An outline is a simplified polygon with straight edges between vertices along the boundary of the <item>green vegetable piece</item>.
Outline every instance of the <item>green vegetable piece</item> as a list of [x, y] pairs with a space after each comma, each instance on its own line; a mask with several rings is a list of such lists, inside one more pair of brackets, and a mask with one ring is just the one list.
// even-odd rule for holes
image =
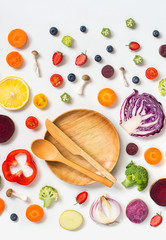
[[126, 26], [130, 28], [134, 28], [135, 26], [135, 21], [131, 18], [130, 18], [126, 20]]
[[73, 39], [71, 36], [64, 36], [62, 40], [62, 43], [68, 47], [71, 47]]
[[52, 200], [57, 201], [58, 197], [58, 193], [56, 189], [50, 186], [44, 186], [40, 191], [39, 195], [39, 199], [43, 200], [44, 202], [43, 207], [49, 207], [51, 203]]
[[128, 188], [133, 186], [136, 185], [138, 191], [141, 191], [145, 189], [148, 183], [148, 173], [146, 169], [144, 167], [137, 165], [134, 164], [132, 160], [126, 167], [126, 172], [125, 170], [126, 179], [121, 183], [125, 186], [124, 187]]
[[159, 83], [158, 88], [160, 94], [162, 95], [166, 95], [166, 79], [162, 79]]
[[109, 28], [103, 28], [101, 32], [101, 33], [103, 36], [108, 37], [111, 33]]
[[60, 96], [62, 101], [68, 103], [70, 100], [70, 95], [65, 92], [66, 93], [64, 93]]
[[134, 59], [132, 60], [134, 61], [136, 65], [142, 64], [143, 62], [143, 58], [139, 55], [135, 55]]

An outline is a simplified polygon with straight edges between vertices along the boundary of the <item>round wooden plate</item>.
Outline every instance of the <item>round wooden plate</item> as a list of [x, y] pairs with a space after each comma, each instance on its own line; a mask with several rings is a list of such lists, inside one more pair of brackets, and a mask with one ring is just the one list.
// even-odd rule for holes
[[[53, 122], [66, 134], [84, 150], [110, 172], [115, 166], [119, 156], [120, 148], [120, 143], [118, 135], [116, 130], [111, 122], [105, 117], [101, 114], [97, 112], [91, 110], [85, 109], [76, 109], [64, 113], [56, 118]], [[49, 162], [45, 161], [50, 169], [56, 176], [64, 181], [72, 184], [81, 185], [86, 185], [94, 183], [95, 181], [73, 169], [61, 163], [55, 162]], [[63, 156], [76, 163], [94, 172], [98, 173], [97, 170], [81, 157], [72, 155], [69, 151], [62, 146], [47, 132], [46, 133], [44, 138], [54, 144], [59, 150]]]

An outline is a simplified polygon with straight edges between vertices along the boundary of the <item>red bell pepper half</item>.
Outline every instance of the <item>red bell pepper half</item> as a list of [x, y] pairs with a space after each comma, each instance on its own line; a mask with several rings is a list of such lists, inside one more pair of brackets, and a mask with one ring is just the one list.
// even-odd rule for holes
[[[33, 181], [36, 176], [37, 172], [36, 164], [35, 163], [32, 159], [31, 153], [24, 149], [18, 149], [9, 153], [5, 161], [3, 162], [2, 167], [2, 171], [4, 175], [5, 179], [11, 182], [16, 182], [19, 184], [24, 185], [28, 185]], [[17, 155], [21, 153], [22, 154], [26, 154], [27, 158], [26, 162], [25, 164], [31, 168], [32, 168], [33, 172], [32, 175], [31, 175], [27, 177], [25, 176], [22, 170], [20, 170], [17, 172], [13, 174], [11, 173], [10, 166], [16, 166], [18, 163], [15, 157]]]

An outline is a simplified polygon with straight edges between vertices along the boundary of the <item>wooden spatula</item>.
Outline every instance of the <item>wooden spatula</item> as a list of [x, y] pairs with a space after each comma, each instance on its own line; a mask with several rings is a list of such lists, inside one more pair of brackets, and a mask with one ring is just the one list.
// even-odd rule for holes
[[70, 152], [74, 155], [78, 155], [83, 157], [85, 159], [102, 174], [108, 179], [112, 181], [114, 184], [116, 181], [116, 179], [101, 165], [94, 159], [82, 149], [73, 141], [61, 130], [53, 123], [48, 119], [47, 118], [45, 124], [48, 131], [58, 142]]

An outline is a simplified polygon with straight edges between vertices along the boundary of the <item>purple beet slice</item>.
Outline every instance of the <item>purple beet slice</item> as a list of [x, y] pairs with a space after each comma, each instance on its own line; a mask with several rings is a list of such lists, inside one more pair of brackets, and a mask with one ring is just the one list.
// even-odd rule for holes
[[0, 143], [1, 143], [5, 142], [9, 140], [13, 134], [15, 130], [15, 126], [13, 122], [8, 116], [4, 115], [0, 115]]
[[164, 179], [160, 179], [156, 181], [156, 182], [152, 184], [150, 191], [150, 196], [154, 202], [160, 206], [166, 206], [166, 178], [162, 178]]
[[135, 155], [138, 151], [138, 146], [134, 143], [129, 143], [126, 147], [126, 152], [130, 155]]
[[111, 78], [113, 76], [114, 72], [114, 68], [110, 65], [107, 65], [103, 67], [101, 72], [104, 77], [107, 78]]
[[143, 201], [139, 199], [134, 199], [136, 200], [133, 200], [127, 205], [126, 210], [126, 215], [131, 222], [136, 223], [141, 223], [147, 218], [148, 214], [148, 208], [144, 201]]
[[165, 45], [161, 45], [159, 49], [159, 53], [162, 57], [166, 57], [166, 43]]

